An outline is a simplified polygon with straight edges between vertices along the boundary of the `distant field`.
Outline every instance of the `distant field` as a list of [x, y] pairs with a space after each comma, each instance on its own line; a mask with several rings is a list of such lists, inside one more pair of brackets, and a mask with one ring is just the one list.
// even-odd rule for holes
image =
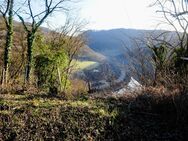
[[78, 61], [74, 60], [73, 63], [74, 67], [75, 65], [76, 70], [92, 69], [95, 68], [100, 65], [99, 64], [98, 62], [90, 61]]

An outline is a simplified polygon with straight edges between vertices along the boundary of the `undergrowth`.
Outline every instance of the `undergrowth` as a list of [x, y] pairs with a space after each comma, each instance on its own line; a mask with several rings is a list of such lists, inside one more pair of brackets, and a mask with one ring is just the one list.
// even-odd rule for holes
[[81, 97], [70, 100], [66, 100], [61, 97], [50, 97], [45, 94], [38, 94], [34, 95], [28, 94], [21, 95], [15, 94], [4, 94], [0, 95], [0, 140], [66, 140], [64, 141], [75, 140], [89, 141], [98, 140], [115, 140], [113, 141], [122, 140], [187, 140], [188, 138], [187, 134], [188, 130], [188, 98], [187, 94], [175, 93], [171, 91], [158, 91], [151, 89], [145, 89], [142, 93], [133, 95], [127, 94], [121, 97], [114, 97], [100, 98], [88, 96]]

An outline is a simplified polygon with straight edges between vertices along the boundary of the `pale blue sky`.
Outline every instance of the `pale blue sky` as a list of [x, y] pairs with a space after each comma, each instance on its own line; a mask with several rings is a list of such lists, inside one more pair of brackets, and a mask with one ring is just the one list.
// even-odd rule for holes
[[[152, 4], [153, 0], [81, 0], [81, 2], [75, 5], [76, 9], [74, 12], [74, 16], [85, 20], [88, 22], [87, 29], [92, 29], [99, 30], [104, 29], [125, 28], [147, 29], [155, 29], [157, 25], [159, 22], [159, 15], [156, 14], [156, 8], [154, 7], [149, 7], [150, 4]], [[56, 16], [54, 17], [49, 19], [48, 22], [49, 23], [54, 27], [60, 26], [64, 24], [64, 16], [61, 14], [56, 14]]]
[[82, 9], [80, 13], [82, 17], [88, 20], [90, 24], [89, 27], [93, 29], [101, 29], [122, 28], [131, 28], [148, 29], [155, 28], [157, 24], [157, 17], [155, 11], [157, 10], [153, 7], [149, 7], [149, 6], [152, 2], [152, 0], [85, 0]]

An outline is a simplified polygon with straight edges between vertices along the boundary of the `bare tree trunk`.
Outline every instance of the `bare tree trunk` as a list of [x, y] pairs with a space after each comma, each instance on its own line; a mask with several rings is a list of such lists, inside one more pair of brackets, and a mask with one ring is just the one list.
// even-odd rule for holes
[[62, 90], [62, 86], [61, 73], [59, 67], [57, 67], [58, 75], [59, 82], [60, 86], [60, 93]]
[[63, 90], [65, 92], [67, 85], [69, 75], [70, 71], [70, 68], [72, 60], [70, 60], [68, 64], [67, 70], [66, 71], [64, 83]]
[[[31, 3], [34, 1], [30, 0], [25, 0], [26, 5], [24, 10], [28, 11], [28, 13], [25, 13], [24, 11], [25, 16], [21, 16], [21, 14], [19, 10], [16, 12], [16, 14], [21, 21], [24, 28], [27, 33], [27, 60], [25, 76], [25, 80], [28, 84], [30, 80], [30, 79], [32, 64], [32, 60], [33, 56], [32, 52], [34, 39], [35, 39], [35, 35], [38, 30], [43, 23], [48, 17], [49, 15], [58, 10], [60, 10], [64, 9], [63, 4], [66, 0], [57, 0], [59, 1], [53, 0], [44, 0], [42, 5], [40, 6], [45, 6], [40, 9], [39, 9], [38, 13], [33, 12], [35, 11], [34, 8], [36, 3]], [[31, 25], [29, 25], [27, 24], [25, 19], [24, 19], [26, 15], [30, 15]], [[68, 1], [70, 0], [67, 0]]]
[[10, 3], [9, 11], [8, 16], [9, 14], [7, 25], [6, 24], [7, 28], [6, 43], [5, 49], [4, 52], [4, 63], [2, 83], [5, 84], [7, 84], [8, 80], [9, 62], [10, 64], [10, 51], [13, 45], [13, 4], [14, 0], [11, 0]]
[[33, 49], [33, 43], [35, 36], [35, 34], [31, 32], [32, 33], [28, 33], [27, 38], [27, 48], [28, 46], [27, 51], [27, 58], [26, 71], [25, 78], [27, 83], [29, 83], [30, 79], [30, 75], [32, 66], [33, 54], [32, 47]]
[[7, 84], [8, 78], [9, 65], [10, 61], [10, 49], [11, 51], [13, 37], [12, 36], [13, 32], [12, 31], [12, 27], [9, 27], [6, 39], [6, 45], [4, 53], [4, 70], [3, 68], [4, 72], [3, 74], [5, 75], [3, 77], [5, 78], [3, 79], [5, 84]]

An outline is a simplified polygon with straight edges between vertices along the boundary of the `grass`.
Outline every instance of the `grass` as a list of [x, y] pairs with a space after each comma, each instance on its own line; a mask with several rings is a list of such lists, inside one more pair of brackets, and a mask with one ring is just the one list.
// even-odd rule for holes
[[75, 66], [76, 70], [80, 70], [89, 69], [93, 69], [97, 67], [98, 65], [99, 67], [99, 63], [98, 62], [90, 61], [78, 61], [74, 60], [73, 63], [74, 65], [75, 63]]
[[[64, 100], [60, 98], [50, 98], [46, 95], [40, 95], [34, 96], [26, 95], [6, 94], [4, 95], [0, 95], [0, 104], [3, 105], [8, 105], [8, 106], [13, 108], [14, 110], [18, 108], [25, 107], [29, 106], [30, 107], [40, 108], [45, 108], [49, 109], [55, 107], [69, 107], [78, 108], [76, 107], [83, 108], [87, 108], [93, 110], [97, 110], [94, 112], [97, 112], [101, 110], [101, 109], [105, 110], [105, 105], [102, 106], [99, 101], [91, 100], [84, 101], [80, 100]], [[100, 104], [100, 108], [98, 107]], [[2, 112], [1, 110], [0, 112]]]
[[[16, 140], [52, 140], [57, 137], [60, 140], [88, 140], [92, 138], [102, 138], [98, 136], [103, 134], [105, 126], [105, 120], [115, 117], [117, 112], [113, 111], [109, 112], [108, 109], [108, 105], [101, 100], [84, 99], [70, 100], [65, 100], [60, 97], [50, 97], [45, 94], [29, 95], [5, 94], [1, 94], [0, 97], [0, 140]], [[57, 130], [53, 132], [52, 130]]]
[[45, 94], [27, 94], [23, 95], [15, 94], [0, 94], [0, 140], [68, 140], [81, 140], [85, 141], [102, 140], [139, 140], [181, 140], [187, 140], [188, 138], [187, 134], [188, 130], [188, 114], [187, 110], [188, 106], [188, 96], [186, 95], [170, 93], [171, 91], [167, 92], [151, 88], [148, 90], [143, 91], [143, 93], [131, 95], [127, 94], [121, 97], [100, 97], [90, 96], [78, 97], [71, 100], [66, 100], [62, 97], [50, 97]]
[[49, 108], [59, 106], [64, 106], [81, 107], [97, 107], [95, 106], [100, 104], [96, 104], [96, 101], [92, 100], [83, 101], [79, 100], [64, 100], [60, 98], [52, 97], [47, 97], [49, 96], [45, 94], [37, 95], [26, 95], [8, 94], [3, 94], [5, 95], [0, 95], [0, 103], [1, 105], [8, 104], [10, 106], [15, 107], [20, 106], [24, 106], [31, 105], [38, 108], [43, 107], [43, 105], [46, 105], [45, 108]]

